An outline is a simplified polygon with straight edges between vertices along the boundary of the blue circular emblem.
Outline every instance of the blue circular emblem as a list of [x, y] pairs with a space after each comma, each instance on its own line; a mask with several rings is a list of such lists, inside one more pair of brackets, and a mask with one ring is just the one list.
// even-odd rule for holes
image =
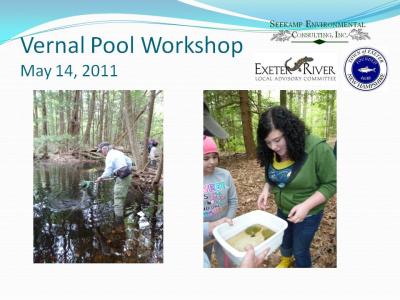
[[361, 48], [352, 52], [348, 57], [345, 64], [345, 72], [346, 78], [351, 85], [356, 88], [360, 90], [366, 91], [375, 89], [381, 85], [386, 78], [387, 72], [387, 63], [384, 57], [380, 52], [375, 49], [371, 48]]
[[365, 55], [360, 57], [355, 60], [352, 66], [352, 73], [355, 78], [359, 81], [363, 83], [370, 83], [374, 81], [378, 78], [378, 76], [380, 73], [380, 68], [378, 60], [377, 61], [374, 57], [367, 55]]

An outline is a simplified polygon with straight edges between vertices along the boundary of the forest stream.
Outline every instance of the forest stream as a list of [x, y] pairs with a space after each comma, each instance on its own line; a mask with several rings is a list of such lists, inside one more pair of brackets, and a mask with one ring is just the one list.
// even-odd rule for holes
[[[125, 213], [124, 224], [117, 227], [114, 221], [113, 198], [113, 180], [103, 182], [98, 185], [93, 184], [94, 180], [102, 173], [103, 167], [98, 164], [87, 163], [76, 164], [35, 163], [34, 168], [33, 204], [34, 224], [34, 263], [163, 263], [163, 218], [162, 205], [157, 205], [152, 190], [141, 193], [140, 199], [129, 193]], [[162, 202], [162, 195], [158, 195], [158, 203]]]

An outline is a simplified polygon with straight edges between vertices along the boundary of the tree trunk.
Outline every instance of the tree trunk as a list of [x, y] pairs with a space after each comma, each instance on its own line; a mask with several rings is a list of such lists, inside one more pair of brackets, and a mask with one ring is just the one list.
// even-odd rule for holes
[[109, 125], [109, 119], [110, 101], [110, 96], [109, 91], [105, 91], [106, 95], [105, 114], [104, 118], [103, 135], [104, 139], [110, 142]]
[[64, 135], [65, 133], [65, 125], [64, 108], [65, 110], [64, 103], [64, 94], [62, 90], [60, 90], [59, 93], [59, 105], [60, 109], [59, 114], [59, 133], [60, 135]]
[[96, 90], [92, 90], [92, 96], [89, 103], [88, 114], [88, 120], [86, 126], [86, 128], [83, 139], [83, 144], [85, 145], [90, 143], [90, 135], [91, 127], [93, 119], [95, 107], [96, 94]]
[[290, 90], [289, 93], [289, 110], [292, 111], [293, 111], [293, 102], [294, 94], [293, 90]]
[[96, 139], [95, 141], [96, 135], [96, 131], [95, 124], [96, 120], [93, 120], [92, 124], [92, 128], [91, 133], [92, 131], [91, 138], [91, 145], [96, 145]]
[[36, 90], [33, 91], [34, 95], [34, 109], [33, 113], [34, 127], [34, 136], [36, 139], [39, 135], [39, 131], [38, 114], [38, 107], [37, 103], [38, 103], [37, 97]]
[[308, 92], [306, 91], [304, 92], [303, 101], [302, 118], [304, 123], [306, 123], [307, 117], [307, 106], [308, 96]]
[[161, 147], [160, 156], [160, 162], [157, 169], [156, 175], [153, 181], [153, 185], [158, 184], [161, 178], [161, 177], [163, 170], [163, 150]]
[[335, 93], [335, 91], [328, 91], [328, 102], [327, 107], [330, 109], [327, 109], [327, 115], [326, 132], [326, 139], [329, 139], [332, 125], [333, 113]]
[[66, 91], [66, 100], [65, 104], [66, 112], [67, 128], [66, 129], [69, 134], [70, 134], [71, 130], [71, 122], [70, 124], [71, 116], [71, 111], [72, 95], [72, 91]]
[[104, 92], [103, 92], [101, 97], [100, 108], [99, 124], [98, 141], [101, 142], [103, 141], [103, 134], [104, 112]]
[[47, 111], [46, 102], [45, 93], [42, 89], [40, 92], [41, 93], [42, 109], [42, 136], [45, 136], [44, 148], [43, 158], [48, 158], [48, 151], [47, 138], [48, 132], [47, 115]]
[[[115, 143], [115, 139], [122, 134], [123, 130], [122, 128], [123, 118], [123, 113], [120, 112], [123, 112], [123, 105], [119, 105], [119, 110], [115, 110], [115, 120], [116, 118], [115, 130], [113, 136], [113, 143]], [[118, 92], [117, 97], [118, 100], [119, 98], [120, 97], [121, 97]], [[122, 102], [124, 101], [122, 100], [121, 100]], [[116, 102], [119, 103], [118, 101]], [[115, 105], [117, 105], [116, 103]], [[123, 95], [122, 96], [123, 98]]]
[[53, 129], [53, 125], [54, 123], [53, 118], [53, 114], [52, 99], [51, 92], [47, 92], [47, 95], [48, 101], [46, 101], [47, 117], [47, 135], [51, 135], [50, 136], [54, 134]]
[[329, 125], [330, 121], [331, 109], [331, 97], [330, 93], [328, 93], [326, 94], [327, 100], [325, 115], [325, 138], [328, 139]]
[[261, 90], [258, 90], [257, 93], [257, 112], [259, 117], [261, 116], [262, 112], [262, 94]]
[[79, 153], [79, 145], [80, 123], [80, 102], [82, 101], [81, 92], [80, 90], [76, 90], [74, 96], [70, 122], [69, 129], [70, 129], [69, 133], [73, 138], [72, 137], [72, 142], [73, 154], [75, 154]]
[[138, 148], [134, 134], [134, 129], [131, 120], [132, 118], [130, 112], [132, 108], [132, 104], [131, 95], [130, 91], [125, 90], [124, 93], [123, 100], [123, 111], [124, 119], [126, 126], [126, 127], [128, 134], [129, 143], [131, 150], [133, 158], [137, 165], [137, 167], [140, 171], [143, 167], [143, 164], [141, 160], [137, 159], [139, 158], [139, 152]]
[[76, 89], [73, 102], [73, 107], [70, 122], [70, 131], [69, 133], [73, 136], [78, 136], [80, 131], [80, 127], [79, 110], [81, 98], [81, 91]]
[[109, 108], [109, 114], [108, 137], [109, 141], [114, 140], [116, 129], [116, 122], [114, 122], [114, 110], [116, 94], [117, 94], [116, 91], [112, 91], [109, 101], [110, 101]]
[[[313, 118], [314, 114], [311, 114], [309, 120], [309, 128], [313, 128], [314, 123], [314, 119]], [[311, 91], [310, 94], [310, 103], [311, 107], [313, 107], [314, 97], [314, 91]]]
[[[141, 116], [145, 111], [147, 106], [144, 106], [144, 109], [136, 115], [133, 121], [131, 124], [133, 128], [137, 128], [136, 123]], [[125, 138], [128, 133], [128, 131], [125, 131], [116, 138], [114, 144], [120, 144], [124, 138]], [[129, 115], [132, 115], [132, 112], [129, 112]], [[124, 115], [123, 115], [122, 116], [122, 119], [124, 119]], [[123, 114], [123, 111], [122, 109], [122, 115]], [[120, 106], [123, 107], [123, 105]], [[132, 107], [128, 108], [131, 109], [131, 108]]]
[[286, 107], [287, 105], [287, 101], [286, 90], [280, 90], [280, 106]]
[[301, 114], [301, 109], [302, 97], [302, 93], [299, 89], [297, 92], [297, 102], [296, 113], [299, 117]]
[[[79, 104], [79, 123], [82, 123], [83, 125], [84, 113], [83, 96], [83, 91], [81, 91], [80, 99]], [[80, 126], [79, 131], [79, 137], [83, 137], [84, 133], [83, 130], [83, 126]], [[90, 91], [86, 91], [87, 97], [88, 100], [90, 97]]]
[[256, 155], [256, 148], [255, 143], [253, 138], [252, 121], [249, 103], [248, 92], [247, 90], [240, 90], [239, 92], [240, 104], [243, 133], [244, 142], [247, 156], [250, 158], [254, 158]]
[[151, 128], [153, 115], [154, 105], [156, 96], [156, 92], [155, 90], [151, 90], [149, 99], [148, 108], [148, 114], [146, 123], [145, 127], [145, 131], [143, 145], [144, 145], [143, 156], [142, 160], [145, 165], [148, 159], [148, 155], [147, 146], [150, 135]]

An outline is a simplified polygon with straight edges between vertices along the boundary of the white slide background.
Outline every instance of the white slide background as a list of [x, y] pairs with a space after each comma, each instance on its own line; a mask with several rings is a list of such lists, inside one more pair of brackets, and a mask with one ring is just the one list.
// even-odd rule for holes
[[[35, 35], [37, 39], [76, 39], [82, 36], [100, 36], [104, 39], [125, 40], [132, 35], [138, 39], [142, 36], [162, 36], [169, 39], [182, 39], [186, 35], [193, 40], [202, 39], [206, 35], [215, 40], [241, 40], [245, 50], [236, 57], [220, 54], [145, 54], [139, 49], [133, 54], [25, 54], [19, 40], [8, 42], [0, 47], [1, 68], [0, 73], [0, 165], [1, 202], [0, 217], [0, 299], [109, 299], [121, 297], [128, 299], [250, 299], [254, 298], [311, 299], [396, 299], [400, 264], [397, 258], [400, 248], [398, 229], [400, 228], [398, 187], [400, 162], [399, 97], [400, 92], [399, 51], [393, 34], [399, 23], [399, 17], [367, 25], [371, 40], [338, 44], [295, 44], [270, 42], [271, 34], [143, 24], [100, 24], [61, 30]], [[202, 200], [201, 191], [202, 181], [201, 150], [203, 89], [255, 89], [268, 90], [291, 89], [337, 89], [338, 173], [338, 188], [337, 269], [297, 269], [202, 269]], [[32, 257], [33, 240], [32, 207], [32, 90], [85, 89], [151, 89], [164, 90], [165, 191], [164, 200], [164, 263], [156, 265], [149, 264], [103, 265], [49, 265], [33, 264]], [[255, 82], [254, 77], [254, 63], [263, 59], [280, 64], [289, 57], [301, 57], [305, 55], [317, 57], [326, 64], [335, 66], [337, 82]], [[364, 92], [355, 89], [345, 80], [343, 70], [345, 60], [352, 51], [361, 47], [374, 47], [384, 54], [388, 63], [388, 75], [384, 84], [374, 91]], [[50, 78], [20, 78], [20, 65], [53, 66], [59, 64], [71, 64], [77, 67], [85, 63], [116, 64], [119, 71], [118, 78]], [[98, 18], [102, 16], [81, 16], [49, 23], [31, 31]]]

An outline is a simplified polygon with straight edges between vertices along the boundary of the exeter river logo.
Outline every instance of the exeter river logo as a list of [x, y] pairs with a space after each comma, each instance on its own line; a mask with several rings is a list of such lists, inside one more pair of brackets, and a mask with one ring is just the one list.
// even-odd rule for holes
[[351, 85], [356, 88], [363, 91], [367, 91], [375, 89], [379, 87], [385, 81], [387, 74], [387, 64], [386, 60], [382, 54], [378, 50], [371, 48], [361, 48], [352, 52], [348, 57], [345, 63], [344, 71], [345, 71], [346, 78]]
[[[304, 81], [308, 82], [313, 81], [336, 81], [335, 71], [333, 65], [328, 65], [315, 62], [313, 57], [307, 56], [303, 56], [293, 60], [294, 57], [292, 57], [285, 59], [282, 65], [266, 64], [259, 62], [255, 63], [255, 80], [258, 81]], [[279, 60], [278, 58], [274, 58], [273, 61]]]

